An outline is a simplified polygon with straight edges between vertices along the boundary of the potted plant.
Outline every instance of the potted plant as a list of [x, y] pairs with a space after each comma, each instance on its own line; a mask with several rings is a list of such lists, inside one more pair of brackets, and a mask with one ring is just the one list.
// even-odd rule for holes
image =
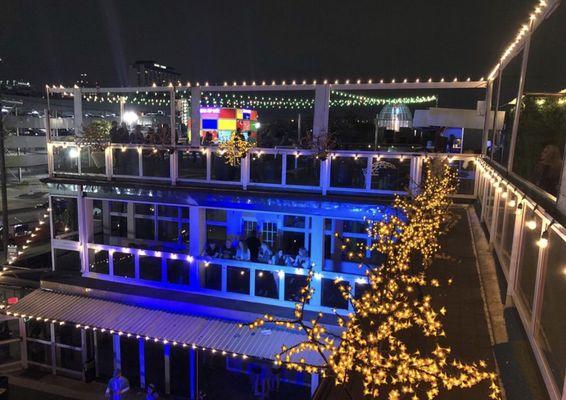
[[76, 142], [78, 146], [85, 147], [90, 147], [91, 152], [90, 154], [93, 161], [97, 168], [99, 168], [105, 164], [105, 154], [104, 156], [105, 149], [110, 145], [110, 133], [111, 125], [109, 121], [103, 120], [95, 120], [83, 128], [81, 135], [76, 137]]

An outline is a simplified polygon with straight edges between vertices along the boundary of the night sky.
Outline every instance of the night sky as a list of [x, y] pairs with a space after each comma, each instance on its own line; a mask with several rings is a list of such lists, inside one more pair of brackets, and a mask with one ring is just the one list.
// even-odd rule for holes
[[[182, 81], [220, 82], [237, 80], [324, 79], [397, 79], [470, 77], [477, 79], [487, 74], [537, 2], [529, 0], [496, 0], [294, 1], [145, 1], [82, 0], [78, 1], [27, 1], [14, 0], [3, 2], [0, 18], [0, 78], [22, 78], [39, 85], [46, 83], [73, 83], [83, 71], [102, 85], [126, 85], [128, 64], [140, 59], [150, 59], [173, 67], [182, 74]], [[558, 90], [566, 86], [562, 72], [566, 69], [565, 57], [538, 56], [531, 64], [533, 77], [530, 82], [540, 90]], [[553, 32], [541, 32], [541, 51], [552, 52], [559, 46], [565, 51], [566, 28], [564, 4], [549, 21]]]

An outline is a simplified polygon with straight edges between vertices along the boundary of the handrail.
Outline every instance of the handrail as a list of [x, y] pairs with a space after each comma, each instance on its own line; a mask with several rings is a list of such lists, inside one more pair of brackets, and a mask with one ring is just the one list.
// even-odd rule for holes
[[[139, 269], [139, 262], [135, 262], [136, 258], [148, 256], [160, 258], [164, 266], [163, 271], [167, 271], [166, 264], [168, 260], [177, 260], [187, 262], [190, 266], [190, 279], [188, 285], [179, 285], [168, 283], [168, 276], [162, 276], [162, 280], [158, 282], [136, 280], [136, 284], [161, 287], [166, 284], [169, 289], [177, 289], [216, 296], [241, 299], [249, 301], [252, 297], [254, 302], [294, 308], [295, 302], [291, 300], [286, 300], [286, 276], [307, 276], [310, 269], [285, 265], [283, 266], [257, 262], [199, 256], [194, 256], [189, 254], [157, 250], [151, 250], [111, 245], [87, 243], [87, 248], [95, 252], [108, 251], [109, 274], [84, 271], [85, 275], [119, 282], [129, 282], [128, 278], [122, 278], [109, 272], [114, 270], [109, 266], [114, 263], [113, 257], [115, 253], [131, 254], [134, 258], [134, 263]], [[324, 291], [320, 288], [322, 279], [346, 282], [355, 294], [356, 286], [369, 284], [367, 278], [363, 275], [323, 270], [315, 271], [313, 285], [319, 286], [321, 295], [313, 298], [307, 307], [308, 310], [330, 312], [335, 308], [344, 312], [351, 311], [349, 303], [347, 308], [324, 306]], [[256, 272], [267, 271], [274, 274], [273, 278], [277, 288], [277, 297], [263, 297], [257, 294], [255, 288]], [[228, 267], [233, 267], [248, 271], [247, 276], [248, 293], [234, 292], [229, 290], [228, 285], [229, 281], [228, 272]], [[220, 266], [220, 285], [216, 288], [210, 288], [206, 286], [205, 275], [207, 269], [214, 266]], [[139, 277], [139, 270], [134, 274]]]
[[[164, 181], [173, 185], [208, 184], [238, 186], [245, 190], [249, 187], [278, 188], [323, 193], [346, 193], [354, 195], [390, 195], [406, 193], [406, 188], [416, 189], [421, 180], [424, 158], [429, 157], [446, 157], [451, 162], [477, 161], [478, 155], [470, 154], [411, 152], [402, 151], [332, 150], [323, 159], [311, 149], [292, 148], [254, 148], [242, 160], [239, 166], [231, 167], [218, 160], [223, 154], [216, 146], [205, 146], [193, 147], [186, 145], [110, 144], [102, 154], [68, 141], [51, 141], [48, 145], [49, 172], [51, 177], [62, 176], [77, 176], [104, 177], [108, 180], [132, 179]], [[461, 171], [464, 179], [475, 181], [475, 167], [470, 168], [466, 165]], [[474, 198], [475, 192], [470, 184], [466, 193], [459, 193], [456, 197]], [[263, 161], [265, 156], [275, 156], [269, 161]]]

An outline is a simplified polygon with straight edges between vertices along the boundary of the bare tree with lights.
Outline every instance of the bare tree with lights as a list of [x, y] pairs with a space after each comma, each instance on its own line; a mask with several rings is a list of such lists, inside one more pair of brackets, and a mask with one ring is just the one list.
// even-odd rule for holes
[[[438, 311], [433, 307], [431, 292], [442, 285], [438, 279], [428, 277], [428, 270], [432, 262], [440, 253], [439, 236], [444, 235], [454, 223], [448, 208], [453, 204], [449, 197], [456, 189], [456, 175], [446, 162], [439, 168], [433, 168], [428, 161], [420, 193], [406, 198], [396, 197], [392, 206], [400, 213], [386, 217], [383, 221], [368, 221], [367, 232], [372, 242], [371, 246], [361, 247], [355, 256], [364, 256], [366, 251], [377, 252], [385, 256], [385, 261], [379, 265], [362, 262], [359, 266], [365, 266], [368, 283], [367, 290], [356, 298], [352, 293], [352, 288], [335, 282], [344, 298], [351, 306], [352, 311], [346, 316], [336, 315], [339, 326], [343, 329], [340, 335], [333, 334], [321, 321], [322, 313], [310, 321], [305, 318], [305, 307], [315, 291], [310, 284], [315, 274], [310, 270], [292, 320], [266, 315], [246, 325], [251, 330], [268, 323], [304, 332], [305, 340], [291, 347], [284, 346], [275, 356], [275, 363], [294, 370], [320, 374], [324, 377], [332, 377], [336, 385], [345, 386], [359, 376], [363, 382], [363, 394], [369, 398], [394, 400], [401, 399], [435, 399], [443, 392], [458, 388], [465, 389], [487, 381], [491, 399], [501, 399], [496, 373], [488, 371], [485, 360], [467, 364], [451, 357], [440, 318], [447, 312], [443, 306]], [[319, 353], [324, 365], [311, 364], [305, 360], [305, 355], [311, 352]]]

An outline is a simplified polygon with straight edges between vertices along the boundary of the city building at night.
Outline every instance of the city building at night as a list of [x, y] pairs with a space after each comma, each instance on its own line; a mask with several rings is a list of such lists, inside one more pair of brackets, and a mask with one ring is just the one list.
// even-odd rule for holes
[[[300, 309], [312, 326], [324, 321], [327, 337], [339, 343], [347, 340], [347, 323], [359, 312], [355, 302], [341, 294], [344, 287], [359, 301], [376, 286], [369, 271], [385, 264], [384, 254], [371, 247], [376, 238], [368, 227], [408, 218], [394, 198], [417, 198], [426, 176], [436, 176], [439, 164], [458, 179], [447, 214], [454, 216], [452, 230], [440, 239], [442, 252], [431, 264], [443, 285], [434, 299], [448, 306], [426, 316], [433, 322], [447, 311], [448, 343], [458, 357], [479, 359], [502, 378], [490, 377], [514, 400], [524, 390], [556, 400], [566, 400], [566, 318], [561, 318], [566, 290], [566, 174], [563, 152], [566, 137], [554, 123], [566, 114], [566, 93], [524, 91], [530, 39], [559, 2], [540, 0], [532, 17], [486, 78], [359, 80], [260, 81], [180, 84], [175, 70], [152, 61], [136, 61], [132, 87], [46, 86], [47, 110], [44, 119], [48, 207], [28, 241], [18, 248], [24, 254], [40, 231], [51, 236], [51, 271], [42, 277], [36, 289], [22, 298], [11, 297], [0, 306], [10, 333], [1, 345], [11, 357], [9, 367], [41, 371], [87, 383], [107, 382], [120, 371], [135, 392], [153, 385], [164, 398], [203, 399], [242, 398], [331, 399], [347, 397], [323, 371], [329, 364], [327, 351], [291, 354], [286, 363], [309, 364], [309, 368], [282, 368], [276, 355], [303, 342], [306, 330], [299, 323], [247, 325], [273, 316], [294, 321]], [[371, 136], [367, 143], [357, 144], [354, 123], [346, 134], [337, 135], [332, 128], [338, 107], [364, 107]], [[512, 59], [522, 62], [514, 109], [504, 108], [501, 80]], [[454, 93], [478, 108], [438, 107], [438, 93]], [[428, 307], [429, 296], [421, 275], [407, 289]], [[541, 386], [516, 378], [526, 364]], [[404, 321], [406, 309], [395, 303], [403, 325], [426, 324], [419, 319]], [[488, 389], [476, 387], [469, 398], [487, 398]], [[55, 110], [63, 100], [67, 107], [64, 118]], [[18, 252], [3, 273], [17, 268]], [[437, 347], [433, 353], [443, 360], [445, 348]], [[390, 233], [394, 247], [402, 229]], [[348, 385], [363, 387], [355, 374]], [[308, 282], [311, 297], [301, 303]], [[358, 340], [372, 343], [372, 335]], [[434, 200], [421, 208], [435, 207]]]

